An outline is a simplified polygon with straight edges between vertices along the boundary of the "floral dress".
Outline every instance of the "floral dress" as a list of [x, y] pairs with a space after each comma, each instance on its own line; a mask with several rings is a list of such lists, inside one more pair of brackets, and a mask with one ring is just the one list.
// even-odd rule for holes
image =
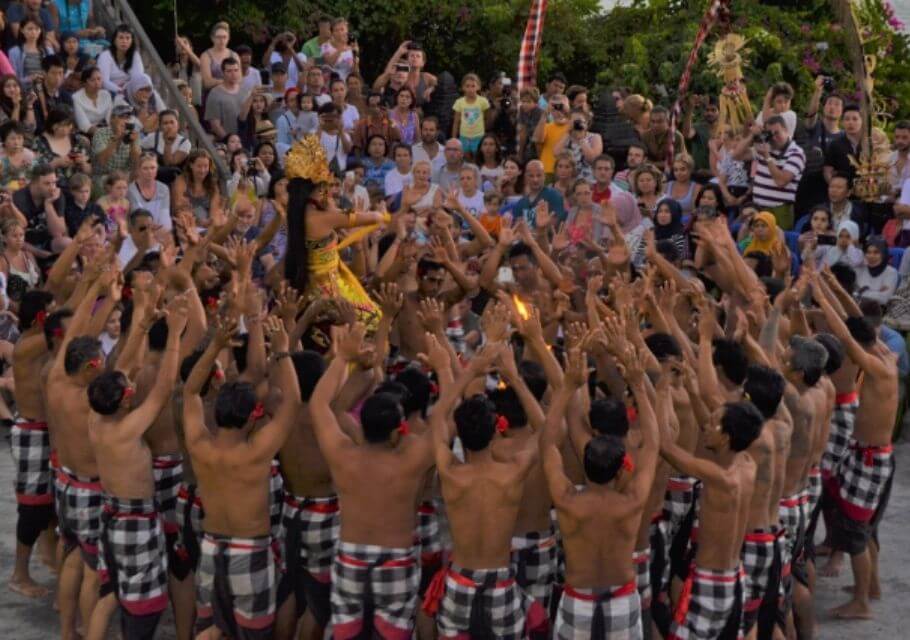
[[[49, 164], [53, 161], [61, 157], [53, 151], [45, 135], [39, 135], [34, 138], [34, 149], [36, 153], [40, 164]], [[67, 167], [61, 166], [56, 168], [57, 181], [59, 186], [64, 189], [68, 187], [69, 179], [76, 173], [80, 171], [74, 163]], [[71, 138], [72, 151], [82, 153], [86, 158], [90, 157], [89, 144], [85, 138], [74, 134]]]

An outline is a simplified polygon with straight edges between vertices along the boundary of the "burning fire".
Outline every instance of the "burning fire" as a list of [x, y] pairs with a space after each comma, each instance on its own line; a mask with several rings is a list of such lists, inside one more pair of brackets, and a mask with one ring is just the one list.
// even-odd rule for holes
[[512, 299], [517, 311], [519, 315], [523, 320], [527, 320], [530, 316], [530, 314], [527, 305], [525, 305], [517, 295], [518, 294], [513, 294]]
[[506, 389], [507, 385], [505, 381], [501, 378], [500, 378], [497, 384], [497, 389], [502, 390]]

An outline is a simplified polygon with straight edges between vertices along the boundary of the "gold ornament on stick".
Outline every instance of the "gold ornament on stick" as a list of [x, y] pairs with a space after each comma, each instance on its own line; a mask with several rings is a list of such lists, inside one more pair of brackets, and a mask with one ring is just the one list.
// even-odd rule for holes
[[724, 84], [718, 100], [719, 114], [717, 126], [722, 129], [730, 128], [734, 131], [738, 131], [753, 121], [754, 117], [745, 84], [742, 68], [744, 63], [743, 55], [749, 51], [745, 48], [746, 40], [742, 35], [731, 33], [716, 42], [713, 50], [708, 57], [708, 62], [718, 76], [722, 78]]

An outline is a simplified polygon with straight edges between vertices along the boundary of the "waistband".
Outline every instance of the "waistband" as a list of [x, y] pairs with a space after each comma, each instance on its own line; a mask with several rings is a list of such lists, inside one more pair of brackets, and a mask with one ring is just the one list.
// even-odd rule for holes
[[157, 518], [157, 511], [154, 498], [120, 498], [106, 494], [104, 498], [103, 510], [107, 513], [118, 517], [149, 518]]
[[694, 566], [692, 570], [693, 579], [705, 582], [712, 582], [725, 584], [734, 583], [743, 575], [742, 565], [736, 567], [731, 569], [722, 570], [712, 569], [704, 569]]
[[284, 501], [287, 505], [300, 510], [323, 514], [335, 513], [339, 511], [339, 504], [337, 495], [322, 497], [301, 497], [285, 494]]
[[431, 501], [422, 501], [418, 507], [417, 512], [424, 515], [433, 515], [437, 513], [436, 505]]
[[219, 546], [242, 550], [255, 551], [270, 549], [271, 541], [271, 537], [267, 535], [249, 538], [236, 537], [227, 535], [203, 532], [203, 539], [215, 545]]
[[[476, 588], [498, 589], [510, 587], [515, 582], [515, 578], [512, 574], [511, 569], [507, 567], [496, 569], [476, 569], [474, 570], [462, 568], [452, 563], [448, 569], [447, 576], [460, 585], [470, 588]], [[497, 578], [495, 582], [491, 585], [486, 584], [487, 580], [491, 578]]]
[[26, 430], [47, 431], [48, 425], [46, 421], [36, 421], [20, 417], [15, 423], [15, 426], [20, 429]]
[[154, 469], [164, 469], [173, 468], [183, 463], [183, 456], [178, 453], [176, 454], [167, 454], [153, 457], [152, 463]]
[[804, 489], [799, 492], [790, 496], [781, 498], [778, 506], [789, 508], [794, 508], [799, 506], [808, 502], [809, 497], [805, 489]]
[[667, 485], [667, 489], [671, 491], [692, 491], [698, 479], [687, 476], [671, 476], [668, 480]]
[[633, 551], [632, 558], [633, 564], [641, 564], [645, 563], [649, 561], [651, 556], [651, 551], [649, 547], [648, 549], [640, 550]]
[[762, 529], [758, 529], [751, 532], [747, 532], [744, 537], [744, 542], [769, 543], [773, 543], [777, 537], [775, 533], [773, 532]]
[[809, 477], [821, 477], [821, 468], [817, 465], [813, 465], [810, 469], [809, 473]]
[[848, 446], [849, 449], [859, 452], [863, 455], [863, 461], [865, 465], [870, 466], [874, 464], [876, 455], [889, 456], [893, 451], [893, 445], [891, 444], [880, 446], [875, 446], [865, 445], [855, 440], [851, 440]]
[[858, 402], [859, 396], [859, 392], [856, 390], [850, 392], [837, 394], [835, 399], [836, 405], [845, 405], [852, 404]]
[[271, 463], [270, 473], [272, 477], [279, 475], [280, 471], [280, 461], [273, 459]]
[[557, 542], [555, 533], [551, 530], [543, 530], [545, 531], [530, 532], [520, 535], [513, 536], [511, 540], [512, 551], [519, 551], [530, 548], [546, 549], [556, 546]]
[[75, 488], [92, 490], [102, 492], [102, 487], [99, 477], [89, 477], [81, 476], [64, 466], [60, 466], [57, 470], [57, 479], [64, 484]]
[[372, 567], [381, 567], [385, 568], [406, 567], [416, 564], [417, 560], [415, 547], [401, 548], [385, 547], [378, 545], [373, 545], [339, 542], [337, 548], [337, 556], [338, 561], [350, 566], [367, 568]]
[[637, 591], [637, 583], [633, 580], [621, 586], [617, 587], [610, 587], [599, 589], [577, 589], [569, 584], [565, 584], [564, 589], [565, 595], [576, 599], [593, 602], [606, 600], [631, 595]]

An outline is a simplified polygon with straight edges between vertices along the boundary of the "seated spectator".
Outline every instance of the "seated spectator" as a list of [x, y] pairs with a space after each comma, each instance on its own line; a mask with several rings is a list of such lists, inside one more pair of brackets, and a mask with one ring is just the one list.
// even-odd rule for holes
[[143, 152], [139, 159], [135, 179], [128, 185], [127, 194], [130, 210], [142, 209], [149, 212], [156, 227], [160, 234], [168, 234], [172, 228], [170, 193], [168, 186], [157, 179], [159, 171], [157, 156], [154, 152]]
[[109, 220], [101, 207], [91, 198], [92, 188], [91, 178], [87, 174], [76, 173], [69, 179], [69, 196], [66, 200], [65, 221], [68, 234], [74, 239], [84, 221], [93, 216], [101, 221], [107, 231], [113, 232], [115, 227]]
[[766, 211], [762, 211], [754, 215], [749, 226], [750, 235], [744, 243], [743, 255], [747, 256], [753, 253], [760, 253], [770, 257], [786, 246], [784, 233], [778, 227], [774, 215]]
[[564, 221], [567, 215], [564, 206], [564, 200], [561, 194], [551, 187], [545, 186], [545, 176], [543, 164], [538, 160], [533, 160], [525, 167], [525, 194], [517, 203], [514, 210], [514, 219], [519, 220], [524, 219], [533, 228], [536, 223], [537, 215], [537, 206], [542, 202], [546, 202], [550, 215], [559, 221]]
[[861, 299], [874, 301], [883, 306], [887, 305], [896, 290], [899, 278], [897, 270], [889, 265], [889, 254], [887, 244], [881, 236], [873, 236], [866, 239], [865, 259], [864, 264], [856, 269], [856, 288], [857, 296]]
[[331, 169], [338, 175], [346, 171], [347, 158], [352, 149], [351, 137], [341, 127], [341, 113], [334, 103], [330, 102], [318, 108], [319, 126], [317, 133]]
[[570, 154], [565, 152], [558, 155], [556, 159], [554, 174], [554, 179], [551, 186], [563, 196], [565, 202], [568, 203], [572, 191], [577, 177], [576, 165]]
[[642, 217], [652, 219], [664, 191], [663, 186], [663, 175], [654, 165], [646, 164], [640, 166], [630, 174], [629, 179], [632, 193], [635, 197], [637, 205]]
[[260, 159], [256, 158], [251, 158], [245, 150], [241, 149], [232, 154], [230, 165], [232, 174], [227, 183], [227, 194], [231, 202], [235, 202], [240, 194], [245, 194], [246, 199], [253, 202], [267, 194], [269, 185], [271, 181], [271, 176]]
[[462, 208], [465, 212], [472, 215], [476, 218], [480, 216], [485, 210], [483, 197], [483, 193], [479, 187], [478, 182], [479, 173], [471, 166], [464, 166], [461, 170], [459, 179], [458, 196], [458, 201]]
[[73, 96], [74, 114], [78, 130], [89, 137], [93, 136], [98, 127], [105, 125], [109, 119], [113, 104], [112, 96], [108, 91], [102, 88], [103, 83], [101, 72], [97, 67], [88, 67], [81, 72], [82, 87]]
[[[18, 37], [27, 18], [34, 18], [46, 34], [53, 34], [56, 22], [54, 17], [49, 8], [45, 6], [42, 0], [22, 0], [19, 2], [14, 2], [10, 3], [7, 9], [7, 20], [10, 24], [13, 36]], [[51, 38], [51, 45], [57, 41], [53, 38]]]
[[83, 136], [74, 134], [74, 124], [71, 110], [55, 109], [48, 114], [45, 128], [43, 133], [35, 138], [34, 147], [40, 162], [48, 165], [56, 170], [58, 186], [64, 190], [68, 190], [69, 179], [77, 172], [91, 174], [92, 168], [87, 140]]
[[35, 130], [36, 122], [34, 107], [36, 100], [36, 95], [32, 91], [25, 92], [17, 76], [5, 76], [0, 79], [0, 124], [10, 121], [19, 123], [28, 134]]
[[283, 174], [284, 171], [281, 165], [281, 160], [278, 155], [276, 148], [273, 142], [267, 141], [262, 141], [257, 144], [253, 151], [253, 157], [260, 159], [266, 170], [272, 177]]
[[195, 150], [190, 153], [185, 162], [182, 174], [176, 178], [172, 186], [171, 202], [174, 208], [187, 206], [191, 208], [197, 224], [201, 227], [208, 227], [211, 223], [212, 216], [223, 211], [222, 201], [217, 174], [212, 159], [204, 150]]
[[143, 150], [155, 153], [158, 159], [158, 179], [169, 186], [180, 172], [184, 161], [192, 149], [189, 139], [180, 134], [179, 120], [176, 112], [168, 109], [160, 112], [157, 130], [144, 136], [141, 140], [140, 145]]
[[386, 199], [389, 204], [407, 187], [412, 183], [412, 156], [410, 147], [403, 143], [398, 143], [393, 147], [392, 154], [394, 165], [385, 175], [383, 184], [385, 189], [383, 189]]
[[96, 201], [115, 228], [126, 228], [129, 213], [132, 209], [131, 204], [127, 196], [129, 187], [129, 178], [127, 173], [122, 171], [114, 171], [107, 175], [103, 185], [104, 194]]
[[12, 203], [25, 218], [27, 222], [25, 238], [27, 242], [39, 252], [38, 257], [43, 258], [62, 251], [71, 239], [66, 235], [66, 225], [63, 217], [65, 210], [65, 198], [57, 184], [57, 177], [54, 169], [46, 165], [38, 165], [32, 169], [29, 184], [13, 193]]
[[94, 169], [96, 186], [100, 187], [104, 182], [107, 175], [114, 171], [130, 172], [134, 161], [139, 157], [141, 150], [139, 142], [140, 133], [132, 120], [132, 108], [123, 104], [112, 109], [108, 126], [104, 126], [97, 128], [92, 138], [92, 154], [91, 163]]
[[789, 138], [793, 138], [795, 134], [797, 125], [797, 115], [791, 108], [794, 91], [791, 85], [785, 82], [777, 82], [769, 88], [764, 97], [762, 108], [755, 120], [755, 124], [761, 127], [770, 120], [772, 116], [780, 116], [783, 121]]
[[412, 183], [403, 190], [399, 207], [399, 211], [413, 211], [419, 215], [425, 214], [438, 209], [442, 206], [445, 199], [441, 188], [430, 181], [431, 175], [431, 168], [428, 161], [423, 160], [414, 161], [412, 173]]
[[842, 220], [837, 227], [837, 237], [835, 245], [828, 247], [822, 257], [822, 264], [832, 267], [837, 264], [844, 264], [853, 269], [859, 269], [864, 263], [864, 255], [857, 245], [860, 235], [858, 224], [850, 220]]
[[18, 45], [9, 51], [9, 59], [16, 75], [26, 89], [30, 89], [36, 78], [42, 74], [42, 61], [46, 56], [55, 54], [53, 48], [47, 43], [44, 30], [39, 21], [31, 17], [26, 17], [22, 22], [18, 38]]
[[672, 169], [673, 179], [668, 181], [666, 186], [665, 195], [678, 203], [681, 208], [683, 215], [689, 215], [694, 211], [696, 199], [702, 187], [692, 179], [695, 165], [693, 157], [686, 153], [680, 153], [675, 156]]
[[286, 218], [287, 212], [288, 194], [287, 190], [288, 180], [282, 176], [277, 177], [273, 176], [268, 189], [267, 196], [262, 202], [259, 224], [261, 230], [266, 229], [276, 216], [282, 217], [282, 222], [278, 230], [266, 247], [266, 251], [258, 257], [267, 271], [283, 260], [287, 249], [287, 225]]
[[292, 89], [299, 91], [297, 87], [288, 83], [288, 78], [287, 69], [284, 64], [280, 63], [274, 63], [269, 67], [270, 73], [271, 85], [267, 87], [268, 95], [270, 99], [270, 107], [269, 116], [272, 121], [277, 123], [277, 119], [286, 111], [287, 107], [285, 100], [286, 92]]
[[368, 139], [366, 153], [361, 161], [364, 171], [363, 186], [368, 189], [373, 188], [384, 190], [386, 175], [395, 168], [395, 163], [388, 158], [388, 144], [383, 136], [373, 135]]
[[456, 138], [451, 138], [445, 144], [444, 149], [445, 163], [434, 175], [433, 181], [441, 187], [446, 192], [453, 186], [457, 186], [460, 181], [461, 169], [465, 166], [471, 167], [479, 173], [479, 171], [475, 165], [465, 161], [461, 141]]
[[[665, 107], [657, 106], [651, 111], [648, 130], [641, 135], [641, 139], [646, 151], [647, 160], [663, 171], [666, 167], [670, 147], [670, 113]], [[679, 130], [674, 132], [673, 145], [674, 154], [686, 153], [685, 139]]]
[[629, 177], [631, 173], [645, 163], [646, 159], [646, 150], [643, 144], [639, 143], [631, 143], [628, 149], [626, 160], [626, 168], [616, 174], [614, 181], [617, 187], [628, 192], [633, 191]]
[[495, 190], [503, 175], [502, 158], [501, 148], [495, 136], [491, 134], [486, 134], [481, 141], [478, 150], [477, 158], [482, 191]]
[[73, 107], [72, 94], [64, 86], [65, 75], [63, 59], [56, 55], [48, 55], [42, 61], [42, 74], [37, 76], [33, 88], [38, 98], [35, 104], [36, 126], [36, 131], [40, 133], [43, 129], [45, 120], [49, 112], [55, 109], [65, 109], [71, 112]]
[[113, 106], [124, 105], [130, 106], [133, 110], [133, 116], [140, 126], [141, 134], [153, 133], [158, 127], [159, 113], [166, 108], [166, 104], [159, 94], [154, 90], [150, 77], [144, 73], [133, 76], [127, 85], [125, 95], [116, 97]]
[[127, 25], [121, 24], [115, 29], [112, 39], [112, 44], [97, 57], [97, 66], [101, 72], [102, 84], [103, 88], [115, 95], [123, 95], [130, 80], [140, 74], [144, 73], [144, 66], [132, 33]]
[[858, 224], [861, 232], [865, 232], [866, 220], [866, 213], [864, 203], [852, 199], [851, 181], [845, 174], [835, 173], [830, 178], [827, 189], [828, 200], [825, 204], [831, 213], [832, 226], [836, 227], [842, 220], [852, 220]]
[[259, 142], [267, 137], [276, 138], [276, 127], [268, 117], [269, 109], [268, 96], [264, 87], [255, 87], [247, 96], [241, 107], [239, 115], [239, 132], [244, 148], [250, 150]]
[[582, 179], [577, 179], [569, 196], [572, 204], [567, 216], [565, 229], [570, 242], [575, 245], [591, 242], [599, 244], [604, 240], [607, 229], [602, 220], [603, 212], [600, 205], [595, 203], [592, 198], [593, 192], [590, 183]]
[[0, 268], [6, 279], [6, 291], [9, 299], [16, 302], [20, 301], [26, 290], [37, 288], [40, 284], [42, 279], [40, 270], [36, 258], [26, 243], [25, 238], [25, 230], [20, 221], [14, 218], [4, 218], [0, 227], [2, 232], [3, 250], [0, 256]]
[[623, 233], [629, 233], [641, 223], [641, 215], [635, 197], [627, 191], [618, 187], [613, 180], [615, 162], [611, 155], [601, 155], [593, 162], [594, 182], [592, 189], [592, 201], [603, 208], [612, 207], [615, 211], [617, 223]]
[[227, 22], [221, 21], [214, 24], [210, 32], [212, 46], [204, 51], [199, 58], [203, 92], [209, 92], [224, 81], [224, 62], [230, 58], [238, 62], [238, 74], [237, 83], [241, 80], [239, 76], [239, 58], [236, 53], [229, 48], [230, 28]]
[[118, 258], [123, 267], [123, 271], [127, 273], [141, 263], [149, 253], [160, 252], [161, 246], [154, 238], [153, 220], [150, 213], [142, 209], [138, 209], [129, 214], [127, 233], [120, 247]]
[[337, 78], [330, 83], [330, 95], [333, 102], [341, 114], [342, 126], [343, 130], [348, 133], [352, 132], [360, 117], [358, 109], [347, 101], [347, 87], [345, 82]]
[[228, 135], [239, 133], [239, 118], [243, 104], [247, 97], [240, 82], [240, 65], [236, 58], [226, 58], [221, 64], [223, 77], [220, 83], [209, 92], [205, 106], [205, 118], [206, 124], [216, 140], [224, 140]]
[[169, 65], [171, 73], [177, 82], [183, 81], [189, 89], [189, 94], [187, 98], [187, 103], [196, 106], [201, 105], [203, 91], [202, 86], [201, 61], [195, 53], [191, 43], [187, 38], [178, 35], [175, 40], [176, 54], [176, 60]]
[[0, 143], [2, 143], [2, 160], [0, 160], [0, 188], [11, 192], [25, 187], [29, 181], [29, 174], [36, 161], [36, 155], [24, 145], [24, 129], [16, 122], [9, 121], [0, 126]]
[[829, 210], [822, 205], [817, 205], [810, 213], [810, 219], [803, 229], [796, 229], [801, 232], [798, 241], [798, 245], [801, 256], [805, 256], [807, 252], [814, 256], [816, 264], [821, 262], [828, 248], [836, 244], [837, 239]]
[[359, 74], [350, 74], [346, 80], [347, 98], [347, 102], [357, 108], [358, 113], [363, 113], [366, 108], [366, 97], [363, 92], [364, 80]]
[[59, 22], [57, 29], [61, 32], [60, 42], [63, 47], [69, 33], [78, 38], [77, 42], [82, 53], [93, 60], [110, 44], [106, 39], [106, 32], [103, 26], [92, 26], [94, 19], [91, 0], [55, 0]]
[[[379, 93], [371, 93], [367, 99], [367, 106], [361, 118], [355, 125], [352, 135], [352, 141], [354, 152], [359, 155], [367, 154], [367, 146], [370, 139], [374, 136], [380, 136], [391, 145], [401, 140], [401, 132], [390, 119], [385, 109], [381, 106]], [[435, 124], [438, 128], [438, 120]]]
[[670, 198], [665, 198], [659, 202], [654, 219], [654, 238], [656, 242], [668, 241], [672, 243], [680, 260], [685, 260], [688, 255], [688, 242], [684, 232], [683, 219], [683, 211], [677, 200]]

